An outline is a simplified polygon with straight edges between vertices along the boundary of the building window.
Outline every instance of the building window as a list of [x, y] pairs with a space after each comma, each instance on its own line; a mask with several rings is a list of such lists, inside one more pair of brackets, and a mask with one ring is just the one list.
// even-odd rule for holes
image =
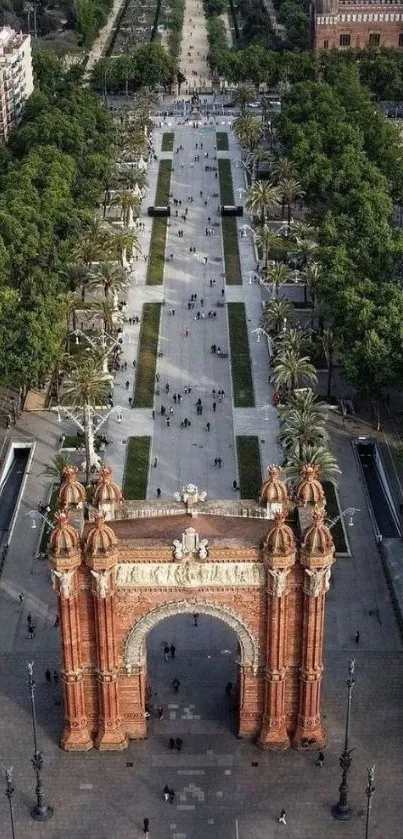
[[398, 41], [398, 45], [399, 47], [403, 47], [403, 33], [399, 33]]
[[369, 46], [379, 46], [380, 44], [380, 33], [370, 33], [369, 36]]
[[324, 49], [328, 49], [329, 45], [329, 41], [326, 39], [325, 41], [324, 39], [323, 47]]
[[350, 34], [341, 34], [340, 37], [339, 42], [341, 47], [348, 47], [350, 46], [351, 38]]

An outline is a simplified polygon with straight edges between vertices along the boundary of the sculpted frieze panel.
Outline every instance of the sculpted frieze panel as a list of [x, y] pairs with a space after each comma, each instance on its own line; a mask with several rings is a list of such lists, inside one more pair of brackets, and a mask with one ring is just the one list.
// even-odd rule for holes
[[122, 563], [117, 565], [116, 585], [120, 587], [198, 587], [203, 586], [226, 587], [259, 587], [265, 585], [265, 569], [263, 564], [259, 563], [234, 562], [224, 563], [211, 562], [206, 563], [191, 560], [182, 562], [160, 563]]

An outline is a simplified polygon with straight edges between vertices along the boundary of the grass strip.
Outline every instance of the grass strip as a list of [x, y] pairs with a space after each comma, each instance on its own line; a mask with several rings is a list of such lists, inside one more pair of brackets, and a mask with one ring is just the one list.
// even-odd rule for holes
[[134, 407], [139, 408], [152, 408], [154, 401], [154, 392], [158, 342], [159, 334], [161, 311], [161, 303], [155, 302], [144, 304], [143, 309], [139, 345], [138, 357], [134, 387], [133, 400]]
[[155, 218], [153, 221], [148, 260], [146, 280], [146, 285], [161, 285], [163, 282], [163, 275], [165, 263], [166, 233], [167, 235], [167, 218], [163, 217], [161, 218]]
[[171, 179], [172, 161], [171, 159], [165, 159], [160, 161], [158, 175], [155, 200], [155, 206], [165, 206], [169, 203], [170, 183]]
[[227, 303], [228, 314], [232, 377], [235, 407], [255, 407], [254, 396], [249, 347], [245, 309], [244, 303], [239, 302]]
[[228, 159], [219, 159], [218, 162], [219, 179], [221, 203], [227, 205], [234, 205], [234, 196], [231, 169], [231, 161]]
[[224, 131], [226, 132], [217, 132], [216, 136], [216, 140], [217, 150], [220, 151], [225, 151], [229, 150], [228, 133], [228, 132]]
[[146, 498], [150, 451], [151, 439], [148, 435], [138, 437], [129, 437], [127, 446], [125, 467], [122, 491], [125, 499], [130, 500], [142, 500]]
[[171, 152], [173, 151], [174, 143], [174, 132], [164, 132], [162, 137], [162, 141], [161, 150], [164, 152]]
[[[326, 499], [326, 519], [332, 521], [341, 515], [341, 511], [335, 487], [331, 482], [323, 482], [323, 487]], [[349, 548], [346, 542], [345, 535], [341, 518], [332, 528], [331, 533], [334, 541], [336, 553], [349, 553]]]
[[[239, 253], [238, 235], [236, 219], [232, 217], [223, 217], [222, 222], [223, 250], [224, 255], [225, 275], [226, 283], [230, 285], [242, 285], [242, 278]], [[220, 200], [221, 204], [234, 205], [234, 196], [230, 160], [218, 160], [220, 191]]]
[[243, 499], [254, 499], [257, 497], [262, 484], [260, 455], [258, 437], [254, 436], [236, 436], [236, 443], [238, 462], [238, 468], [240, 480], [240, 497]]

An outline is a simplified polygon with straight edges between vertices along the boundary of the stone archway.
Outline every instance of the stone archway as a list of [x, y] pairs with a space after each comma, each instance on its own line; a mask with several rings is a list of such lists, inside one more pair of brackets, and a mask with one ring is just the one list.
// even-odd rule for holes
[[231, 608], [206, 601], [187, 600], [171, 601], [151, 611], [135, 625], [126, 638], [124, 653], [124, 663], [126, 671], [129, 675], [134, 670], [143, 669], [146, 657], [146, 638], [148, 634], [158, 623], [167, 618], [181, 614], [192, 614], [196, 612], [223, 621], [234, 631], [237, 636], [241, 653], [240, 665], [244, 670], [248, 670], [256, 677], [258, 670], [259, 642], [246, 623]]

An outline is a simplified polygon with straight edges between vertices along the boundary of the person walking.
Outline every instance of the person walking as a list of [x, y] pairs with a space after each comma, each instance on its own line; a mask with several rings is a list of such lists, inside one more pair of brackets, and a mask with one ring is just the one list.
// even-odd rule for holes
[[50, 685], [52, 680], [51, 677], [51, 672], [48, 668], [45, 672], [45, 679], [46, 683]]
[[174, 802], [175, 796], [175, 792], [173, 788], [170, 788], [169, 791], [169, 800], [170, 804], [173, 804]]
[[214, 401], [212, 405], [213, 410], [214, 414], [216, 411], [217, 403]]
[[225, 691], [226, 695], [229, 696], [231, 695], [232, 691], [233, 685], [231, 681], [230, 681], [226, 684]]
[[149, 820], [148, 818], [144, 818], [143, 821], [143, 832], [148, 838], [149, 830]]
[[164, 788], [163, 791], [164, 799], [166, 803], [169, 801], [170, 794], [170, 790], [167, 784]]
[[156, 491], [157, 498], [160, 498], [161, 496], [161, 489], [158, 487]]
[[130, 385], [130, 383], [128, 379], [125, 383], [126, 390], [128, 390]]
[[233, 484], [233, 491], [235, 492], [239, 489], [238, 484], [236, 479], [234, 479]]
[[25, 598], [23, 593], [21, 592], [19, 595], [19, 601], [21, 605], [23, 603]]
[[182, 747], [182, 742], [183, 744], [182, 738], [178, 737], [177, 739], [176, 737], [176, 746], [178, 751], [181, 751]]
[[157, 463], [158, 463], [157, 457], [154, 458], [153, 467], [155, 468], [157, 467]]
[[54, 627], [57, 628], [59, 627], [60, 622], [60, 618], [59, 614], [57, 614], [54, 623]]
[[171, 737], [169, 739], [169, 747], [172, 751], [174, 749], [175, 743], [174, 739], [175, 738]]
[[283, 824], [286, 825], [286, 812], [284, 808], [281, 811], [279, 819], [278, 817], [278, 822]]
[[158, 706], [157, 711], [159, 721], [163, 719], [163, 708], [162, 706]]
[[170, 650], [169, 646], [170, 645], [166, 644], [164, 646], [164, 653], [165, 661], [168, 661]]
[[315, 763], [316, 766], [321, 767], [323, 766], [324, 760], [324, 753], [321, 751], [319, 751], [317, 759]]
[[178, 692], [180, 686], [180, 683], [176, 676], [175, 678], [172, 682], [172, 685], [175, 693], [179, 693]]
[[175, 657], [176, 648], [174, 644], [172, 643], [170, 647], [170, 654], [172, 659], [176, 658]]
[[194, 613], [194, 617], [193, 615], [194, 621], [194, 626], [197, 627], [198, 627], [198, 621], [199, 615], [198, 613]]
[[53, 674], [53, 680], [55, 685], [59, 684], [58, 683], [59, 677], [59, 675], [56, 669], [55, 671], [54, 669]]
[[206, 428], [207, 432], [210, 432], [210, 424], [209, 420], [206, 424]]
[[360, 632], [357, 630], [355, 633], [355, 643], [358, 645], [360, 641]]

